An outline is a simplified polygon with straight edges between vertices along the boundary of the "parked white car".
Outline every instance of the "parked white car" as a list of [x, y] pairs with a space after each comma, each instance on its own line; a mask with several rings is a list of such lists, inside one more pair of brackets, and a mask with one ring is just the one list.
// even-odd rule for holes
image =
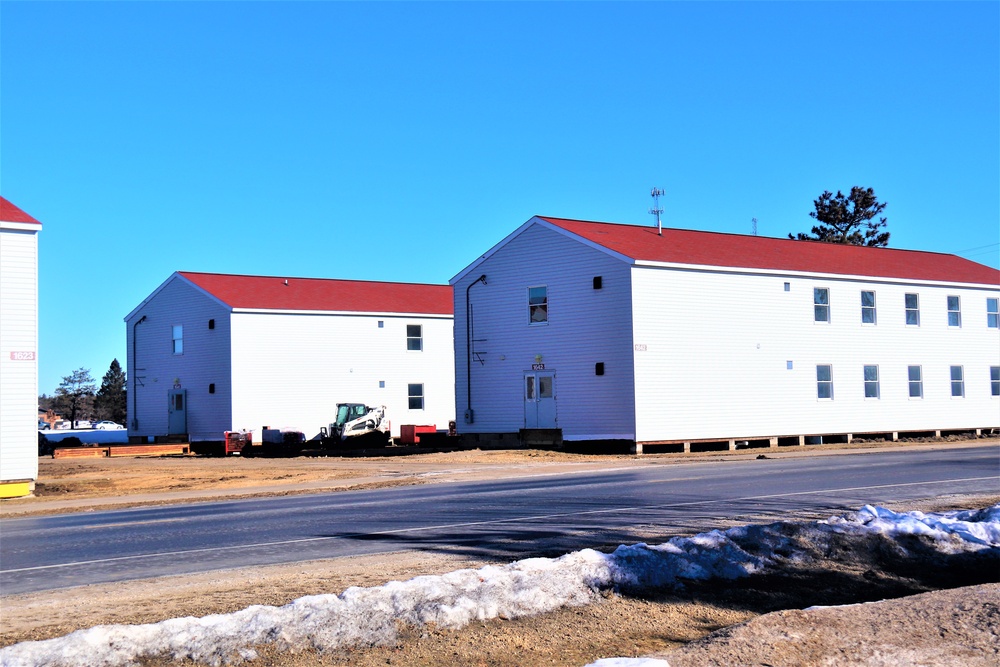
[[114, 422], [105, 420], [105, 421], [96, 422], [93, 426], [94, 429], [107, 430], [124, 430], [125, 427], [121, 425]]

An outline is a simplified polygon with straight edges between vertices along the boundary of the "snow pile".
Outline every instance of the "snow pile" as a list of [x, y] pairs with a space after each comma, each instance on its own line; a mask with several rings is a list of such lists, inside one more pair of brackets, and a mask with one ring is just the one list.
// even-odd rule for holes
[[896, 542], [916, 536], [924, 546], [948, 554], [1000, 548], [1000, 508], [999, 504], [986, 510], [955, 512], [946, 514], [898, 513], [868, 505], [855, 515], [806, 524], [781, 523], [747, 526], [673, 539], [661, 545], [622, 545], [610, 555], [587, 549], [554, 558], [531, 558], [506, 565], [460, 570], [439, 576], [425, 576], [372, 588], [350, 588], [339, 595], [306, 596], [281, 607], [255, 605], [237, 613], [173, 619], [147, 625], [105, 625], [49, 640], [23, 643], [0, 649], [0, 666], [133, 665], [139, 658], [163, 655], [217, 665], [256, 658], [255, 646], [271, 644], [286, 652], [393, 643], [400, 625], [459, 628], [475, 620], [526, 616], [591, 603], [604, 592], [683, 587], [683, 581], [742, 578], [784, 562], [809, 558], [795, 543], [804, 536], [819, 542], [831, 534], [862, 538], [877, 534]]

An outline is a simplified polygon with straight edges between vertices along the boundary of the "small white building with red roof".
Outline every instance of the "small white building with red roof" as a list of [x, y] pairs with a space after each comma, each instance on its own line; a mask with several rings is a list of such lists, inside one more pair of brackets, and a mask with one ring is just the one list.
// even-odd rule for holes
[[443, 285], [176, 272], [127, 316], [129, 436], [186, 435], [191, 442], [222, 440], [226, 431], [251, 430], [259, 441], [262, 427], [302, 431], [310, 440], [335, 419], [337, 403], [362, 403], [372, 406], [385, 405], [396, 437], [402, 424], [433, 425], [443, 430], [454, 417], [454, 361], [451, 287]]
[[38, 436], [37, 417], [38, 395], [38, 234], [42, 227], [41, 223], [6, 199], [0, 196], [0, 498], [29, 495], [33, 490], [38, 471]]
[[906, 434], [1000, 427], [1000, 271], [947, 254], [539, 217], [533, 217], [451, 280], [454, 289], [456, 397], [459, 433], [488, 437], [536, 429], [557, 430], [564, 441], [610, 440], [636, 442], [636, 449], [656, 445], [686, 446], [698, 442], [787, 444]]

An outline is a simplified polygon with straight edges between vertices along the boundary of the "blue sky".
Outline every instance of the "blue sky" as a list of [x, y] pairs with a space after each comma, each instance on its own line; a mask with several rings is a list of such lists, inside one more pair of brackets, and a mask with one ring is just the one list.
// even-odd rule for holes
[[443, 283], [534, 214], [652, 225], [650, 188], [663, 187], [664, 226], [748, 234], [756, 217], [760, 236], [810, 230], [812, 202], [822, 191], [871, 186], [886, 208], [892, 247], [953, 252], [998, 268], [1000, 261], [1000, 2], [501, 3], [9, 2], [0, 3], [0, 193], [44, 223], [40, 239], [40, 391], [50, 393], [75, 367], [89, 367], [98, 383], [113, 358], [126, 362], [124, 317], [175, 270]]

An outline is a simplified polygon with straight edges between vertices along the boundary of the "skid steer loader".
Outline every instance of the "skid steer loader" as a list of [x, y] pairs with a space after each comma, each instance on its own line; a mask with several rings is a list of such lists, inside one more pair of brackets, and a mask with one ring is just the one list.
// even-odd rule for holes
[[337, 405], [336, 421], [329, 424], [329, 428], [321, 428], [322, 441], [326, 447], [350, 446], [352, 447], [383, 446], [392, 444], [390, 421], [386, 417], [386, 406], [372, 407], [357, 403], [342, 403]]

